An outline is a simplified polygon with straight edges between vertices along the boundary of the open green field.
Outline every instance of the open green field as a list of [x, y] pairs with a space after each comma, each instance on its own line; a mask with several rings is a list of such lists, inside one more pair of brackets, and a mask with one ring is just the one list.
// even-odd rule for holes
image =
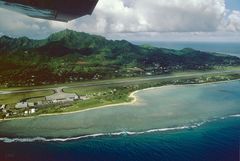
[[50, 91], [40, 91], [32, 92], [22, 93], [18, 93], [10, 94], [0, 95], [0, 104], [6, 104], [13, 105], [21, 101], [21, 100], [35, 97], [43, 97], [53, 94], [53, 91], [49, 90]]

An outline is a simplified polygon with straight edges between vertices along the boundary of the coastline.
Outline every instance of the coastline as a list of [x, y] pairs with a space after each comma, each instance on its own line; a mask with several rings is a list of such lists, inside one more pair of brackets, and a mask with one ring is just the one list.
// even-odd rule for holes
[[129, 98], [133, 98], [134, 99], [130, 102], [126, 102], [114, 104], [112, 104], [100, 106], [95, 107], [82, 110], [75, 111], [69, 112], [58, 113], [46, 114], [42, 114], [37, 116], [21, 117], [14, 118], [0, 119], [0, 123], [5, 121], [18, 120], [28, 119], [47, 116], [52, 116], [65, 115], [77, 113], [89, 111], [94, 110], [110, 107], [118, 106], [122, 105], [126, 105], [133, 104], [137, 102], [137, 99], [135, 95], [138, 92], [144, 90], [147, 90], [145, 89], [141, 89], [143, 90], [138, 90], [133, 92], [129, 95]]
[[41, 114], [36, 116], [22, 117], [10, 118], [4, 119], [0, 119], [0, 123], [6, 121], [17, 120], [30, 119], [47, 116], [51, 116], [66, 115], [70, 114], [79, 113], [85, 112], [93, 110], [102, 109], [104, 108], [117, 106], [124, 105], [134, 104], [138, 102], [136, 95], [138, 92], [150, 90], [157, 89], [165, 87], [171, 87], [188, 86], [193, 86], [206, 85], [215, 84], [226, 83], [234, 81], [239, 81], [240, 79], [235, 79], [237, 80], [229, 80], [213, 82], [209, 82], [196, 84], [187, 84], [175, 85], [173, 84], [160, 86], [158, 87], [151, 87], [134, 91], [130, 93], [129, 98], [133, 98], [134, 99], [130, 102], [125, 102], [114, 104], [105, 105], [101, 106], [94, 107], [82, 110], [75, 111], [69, 112], [58, 113], [46, 114]]

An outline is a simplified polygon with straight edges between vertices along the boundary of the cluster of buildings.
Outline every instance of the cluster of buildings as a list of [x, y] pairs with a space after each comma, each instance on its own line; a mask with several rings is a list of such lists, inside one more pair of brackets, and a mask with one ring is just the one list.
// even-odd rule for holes
[[[36, 112], [36, 108], [33, 108], [37, 105], [35, 103], [29, 102], [20, 102], [16, 104], [15, 107], [17, 109], [26, 109], [24, 112], [24, 115], [33, 114]], [[27, 109], [28, 107], [30, 109]]]
[[58, 103], [63, 103], [72, 102], [80, 99], [80, 97], [76, 94], [60, 93], [56, 93], [50, 96], [47, 96], [45, 97], [45, 101], [31, 102], [20, 102], [15, 105], [15, 108], [19, 109], [26, 108], [32, 108], [37, 106], [41, 106], [49, 104]]
[[49, 96], [46, 96], [44, 101], [32, 102], [20, 102], [15, 105], [15, 108], [18, 109], [26, 109], [26, 111], [24, 111], [25, 116], [26, 115], [35, 113], [37, 109], [35, 108], [40, 107], [46, 105], [52, 104], [65, 103], [72, 102], [78, 100], [87, 100], [88, 98], [84, 96], [81, 97], [74, 93], [65, 93], [61, 90], [56, 90], [54, 94]]
[[24, 116], [36, 113], [37, 109], [38, 108], [42, 107], [46, 107], [47, 105], [56, 104], [62, 104], [76, 101], [77, 100], [85, 100], [90, 99], [86, 96], [81, 96], [81, 97], [74, 93], [64, 93], [62, 89], [64, 88], [57, 88], [55, 89], [54, 90], [55, 94], [48, 96], [46, 96], [45, 99], [34, 102], [30, 102], [26, 100], [20, 102], [16, 104], [15, 105], [15, 110], [8, 109], [7, 106], [8, 105], [0, 105], [0, 113], [4, 114], [3, 115], [3, 116], [8, 117], [12, 115], [16, 115], [18, 114], [17, 110], [21, 110], [23, 113]]

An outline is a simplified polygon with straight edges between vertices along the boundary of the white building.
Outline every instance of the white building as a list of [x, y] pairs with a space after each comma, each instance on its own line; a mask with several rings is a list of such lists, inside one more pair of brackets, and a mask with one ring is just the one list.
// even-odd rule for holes
[[89, 100], [89, 97], [85, 96], [81, 96], [80, 99], [83, 100]]
[[147, 72], [146, 75], [148, 76], [152, 76], [152, 73], [151, 72]]
[[27, 108], [28, 107], [28, 103], [26, 102], [19, 102], [21, 103], [17, 103], [15, 106], [15, 108]]
[[34, 103], [30, 102], [28, 103], [28, 107], [34, 107]]
[[43, 105], [43, 102], [42, 101], [38, 101], [37, 104], [37, 105], [41, 106], [39, 105]]
[[0, 110], [1, 110], [5, 109], [6, 105], [4, 105], [4, 104], [0, 106]]
[[54, 103], [57, 102], [68, 101], [72, 100], [70, 101], [78, 100], [79, 98], [79, 96], [77, 94], [73, 93], [74, 94], [59, 92], [61, 93], [56, 93], [50, 96], [46, 96], [46, 100], [49, 101], [53, 101]]
[[34, 108], [30, 110], [31, 115], [32, 114], [36, 112], [36, 108], [35, 110]]

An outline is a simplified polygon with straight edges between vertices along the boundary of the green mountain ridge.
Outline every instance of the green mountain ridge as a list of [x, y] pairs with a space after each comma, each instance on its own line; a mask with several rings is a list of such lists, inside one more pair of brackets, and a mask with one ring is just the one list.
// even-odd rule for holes
[[106, 79], [122, 77], [142, 76], [147, 74], [157, 75], [174, 71], [193, 70], [207, 70], [217, 66], [236, 66], [240, 65], [240, 58], [232, 56], [213, 53], [203, 52], [188, 48], [180, 50], [167, 49], [152, 47], [148, 45], [137, 46], [125, 40], [108, 40], [102, 36], [92, 35], [86, 33], [69, 30], [65, 30], [52, 34], [48, 38], [41, 40], [33, 40], [26, 37], [16, 38], [12, 38], [5, 36], [0, 37], [0, 65], [0, 84], [7, 86], [25, 86], [46, 84], [95, 79]]

